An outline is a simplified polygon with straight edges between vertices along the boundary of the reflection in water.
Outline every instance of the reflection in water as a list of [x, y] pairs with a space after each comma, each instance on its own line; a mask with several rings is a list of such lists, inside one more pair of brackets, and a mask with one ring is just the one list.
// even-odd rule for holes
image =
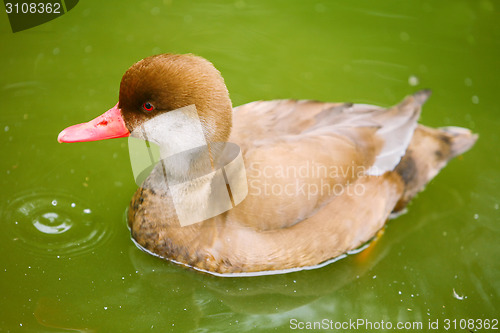
[[35, 217], [32, 223], [40, 232], [48, 234], [55, 234], [64, 233], [72, 227], [72, 222], [69, 218], [60, 216], [58, 213], [52, 212], [48, 212], [43, 214], [39, 217]]
[[[460, 294], [471, 295], [471, 291], [456, 285], [449, 286], [449, 300], [444, 300], [434, 295], [430, 298], [428, 284], [445, 289], [447, 282], [439, 277], [444, 273], [437, 269], [432, 280], [420, 278], [412, 281], [411, 276], [420, 276], [422, 268], [411, 262], [402, 262], [401, 266], [394, 267], [391, 254], [397, 253], [403, 249], [411, 237], [425, 226], [441, 220], [450, 212], [443, 211], [418, 220], [410, 226], [395, 222], [389, 223], [386, 230], [388, 237], [380, 236], [361, 251], [327, 266], [318, 269], [279, 275], [231, 278], [223, 278], [199, 273], [143, 253], [130, 242], [128, 250], [123, 253], [125, 260], [121, 260], [122, 270], [117, 276], [116, 272], [101, 273], [101, 282], [83, 278], [91, 287], [79, 293], [73, 290], [68, 294], [55, 296], [51, 299], [40, 299], [34, 312], [38, 322], [46, 327], [92, 327], [101, 331], [128, 330], [143, 331], [244, 332], [288, 327], [291, 317], [303, 321], [319, 321], [325, 318], [337, 321], [360, 318], [375, 321], [388, 318], [394, 321], [421, 321], [426, 323], [429, 318], [434, 318], [450, 306], [449, 301], [464, 302], [451, 297], [452, 287]], [[392, 306], [380, 306], [380, 300], [383, 296]], [[81, 322], [81, 314], [89, 314], [88, 320]], [[100, 291], [94, 293], [94, 286]], [[479, 269], [478, 274], [484, 273]]]
[[63, 256], [80, 254], [92, 251], [98, 244], [103, 242], [109, 235], [107, 224], [97, 220], [88, 207], [79, 199], [68, 194], [32, 191], [16, 196], [8, 205], [2, 214], [5, 221], [5, 233], [12, 236], [14, 243], [29, 251], [36, 256], [50, 255]]
[[[315, 302], [322, 298], [334, 294], [364, 276], [389, 252], [386, 246], [379, 247], [374, 242], [372, 246], [368, 246], [369, 254], [362, 260], [356, 260], [358, 255], [351, 255], [330, 265], [313, 270], [296, 272], [287, 274], [255, 276], [251, 277], [223, 278], [188, 270], [184, 268], [159, 259], [150, 257], [132, 248], [129, 253], [134, 269], [141, 273], [141, 279], [137, 280], [134, 290], [139, 295], [155, 289], [158, 296], [148, 299], [158, 307], [166, 307], [182, 298], [184, 306], [190, 309], [188, 313], [180, 311], [178, 321], [187, 322], [196, 314], [196, 319], [192, 324], [196, 327], [222, 332], [231, 332], [236, 330], [241, 332], [254, 331], [257, 326], [259, 329], [286, 326], [292, 313], [308, 311], [313, 319]], [[177, 292], [171, 292], [176, 288]]]
[[[72, 332], [91, 333], [96, 332], [94, 329], [69, 325], [61, 324], [66, 321], [61, 319], [67, 314], [68, 307], [64, 307], [52, 298], [42, 297], [44, 298], [39, 299], [37, 303], [33, 314], [38, 323], [47, 328], [51, 328], [60, 330]], [[70, 308], [73, 307], [74, 309], [74, 303]]]

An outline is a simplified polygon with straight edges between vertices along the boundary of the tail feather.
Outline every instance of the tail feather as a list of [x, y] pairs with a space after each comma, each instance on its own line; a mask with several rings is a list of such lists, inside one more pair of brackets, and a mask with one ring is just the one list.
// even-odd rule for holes
[[448, 126], [450, 127], [442, 127], [438, 129], [442, 131], [449, 135], [450, 139], [450, 159], [456, 156], [464, 153], [470, 149], [474, 145], [478, 138], [478, 134], [473, 134], [470, 130], [462, 127]]
[[447, 164], [450, 159], [467, 151], [473, 146], [478, 138], [478, 134], [473, 134], [470, 130], [458, 127], [445, 127], [436, 129], [427, 127], [422, 125], [418, 125], [406, 153], [401, 160], [395, 170], [401, 177], [405, 184], [405, 190], [402, 197], [394, 210], [396, 212], [404, 208], [409, 201], [420, 191], [424, 188], [427, 183]]
[[394, 170], [404, 155], [412, 139], [413, 134], [417, 126], [417, 122], [421, 112], [421, 108], [431, 94], [431, 90], [421, 90], [412, 95], [408, 96], [400, 103], [390, 108], [374, 113], [370, 118], [381, 126], [377, 133], [380, 138], [384, 140], [384, 144], [381, 150], [377, 155], [374, 163], [367, 173], [371, 175], [380, 175], [389, 170]]

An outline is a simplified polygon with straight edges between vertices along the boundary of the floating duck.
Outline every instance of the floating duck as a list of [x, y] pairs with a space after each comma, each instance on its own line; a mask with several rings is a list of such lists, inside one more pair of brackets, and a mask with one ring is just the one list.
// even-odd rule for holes
[[[159, 162], [133, 196], [128, 211], [128, 222], [133, 238], [140, 248], [162, 258], [216, 275], [236, 275], [280, 273], [319, 266], [361, 246], [373, 238], [384, 225], [391, 214], [402, 211], [411, 199], [454, 157], [470, 149], [478, 138], [468, 129], [456, 127], [431, 128], [417, 124], [422, 105], [431, 93], [425, 89], [407, 97], [399, 105], [389, 108], [363, 104], [329, 103], [307, 100], [284, 100], [258, 101], [233, 108], [222, 75], [209, 61], [194, 55], [161, 54], [146, 58], [132, 65], [122, 77], [118, 103], [102, 115], [89, 122], [68, 127], [59, 134], [58, 142], [81, 142], [126, 137], [151, 120], [188, 106], [195, 106], [207, 146], [216, 142], [229, 142], [239, 145], [246, 169], [247, 195], [241, 202], [230, 209], [200, 222], [181, 226], [170, 187], [156, 184], [163, 168]], [[182, 124], [165, 124], [163, 135], [167, 148], [175, 150], [175, 143], [193, 141], [193, 134]], [[192, 191], [199, 199], [201, 208], [211, 187], [193, 186]], [[195, 167], [200, 161], [193, 157], [188, 164]]]

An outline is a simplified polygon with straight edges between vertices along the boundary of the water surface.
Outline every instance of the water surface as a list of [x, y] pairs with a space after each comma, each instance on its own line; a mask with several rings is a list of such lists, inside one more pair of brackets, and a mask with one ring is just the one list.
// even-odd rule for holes
[[[0, 330], [48, 332], [85, 331], [177, 331], [181, 332], [290, 331], [290, 321], [352, 320], [387, 321], [433, 322], [448, 319], [498, 319], [500, 290], [499, 240], [500, 230], [499, 117], [498, 88], [500, 49], [499, 4], [492, 1], [343, 1], [134, 1], [118, 7], [110, 2], [83, 0], [67, 14], [39, 27], [12, 34], [5, 14], [0, 15], [0, 141], [2, 145], [0, 189]], [[123, 214], [136, 187], [129, 162], [126, 139], [76, 144], [58, 144], [55, 139], [61, 129], [97, 116], [117, 103], [120, 78], [130, 65], [143, 57], [162, 52], [192, 52], [210, 59], [224, 75], [234, 106], [259, 99], [298, 98], [391, 105], [419, 89], [431, 88], [434, 94], [424, 107], [421, 123], [433, 126], [463, 125], [481, 134], [473, 150], [451, 162], [410, 205], [408, 213], [389, 223], [382, 237], [366, 251], [319, 269], [276, 276], [245, 278], [218, 278], [191, 271], [140, 252], [132, 243]]]

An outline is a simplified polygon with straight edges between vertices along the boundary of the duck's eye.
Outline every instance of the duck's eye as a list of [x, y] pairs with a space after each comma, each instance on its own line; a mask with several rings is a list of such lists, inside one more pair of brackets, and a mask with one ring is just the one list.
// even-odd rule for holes
[[147, 102], [146, 101], [143, 105], [143, 108], [144, 110], [149, 112], [153, 110], [154, 108], [154, 107], [151, 103]]

